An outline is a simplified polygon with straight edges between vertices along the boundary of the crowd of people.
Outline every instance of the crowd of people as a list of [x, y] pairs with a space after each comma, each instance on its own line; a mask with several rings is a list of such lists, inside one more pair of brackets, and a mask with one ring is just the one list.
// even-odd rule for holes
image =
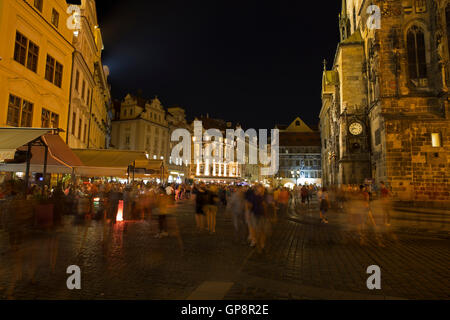
[[[30, 217], [30, 212], [34, 211], [34, 225], [39, 224], [44, 228], [56, 227], [61, 224], [63, 215], [75, 215], [75, 223], [80, 223], [87, 219], [102, 220], [115, 224], [120, 204], [123, 220], [135, 220], [153, 218], [158, 220], [159, 229], [156, 237], [160, 238], [168, 236], [166, 217], [178, 200], [193, 199], [195, 206], [195, 220], [198, 231], [206, 230], [213, 235], [216, 231], [216, 217], [219, 206], [224, 208], [231, 214], [237, 235], [242, 238], [243, 230], [247, 230], [250, 245], [264, 249], [264, 236], [270, 228], [271, 223], [277, 221], [278, 216], [287, 216], [289, 209], [299, 213], [312, 208], [313, 199], [320, 223], [328, 224], [327, 212], [331, 209], [349, 214], [349, 223], [357, 225], [358, 230], [366, 224], [390, 226], [391, 193], [382, 181], [378, 188], [371, 186], [345, 185], [328, 189], [310, 185], [296, 186], [292, 189], [282, 187], [272, 188], [257, 184], [253, 186], [246, 185], [192, 184], [169, 184], [164, 186], [153, 183], [140, 182], [129, 184], [99, 182], [62, 185], [60, 182], [54, 188], [31, 186], [26, 194], [23, 193], [23, 182], [10, 180], [0, 185], [0, 208], [5, 213], [9, 212], [13, 206], [14, 215], [2, 214], [0, 218], [4, 225], [7, 218], [11, 221], [17, 220], [16, 203], [20, 202], [17, 207], [23, 207], [24, 215]], [[35, 208], [46, 204], [47, 212], [36, 212]]]
[[235, 241], [251, 246], [262, 252], [267, 246], [268, 241], [277, 222], [291, 214], [310, 216], [322, 224], [328, 224], [329, 209], [338, 215], [345, 214], [348, 218], [347, 223], [353, 226], [359, 236], [361, 245], [367, 244], [368, 226], [373, 230], [379, 245], [384, 247], [380, 235], [381, 231], [385, 232], [390, 225], [390, 215], [392, 194], [382, 181], [377, 187], [364, 185], [347, 185], [328, 189], [315, 186], [297, 186], [292, 189], [284, 187], [272, 188], [258, 184], [254, 185], [186, 184], [173, 184], [163, 185], [139, 182], [128, 184], [101, 182], [89, 182], [64, 185], [60, 183], [51, 188], [32, 185], [25, 194], [23, 181], [10, 181], [0, 184], [0, 228], [8, 234], [10, 246], [16, 256], [15, 280], [22, 277], [22, 261], [26, 255], [33, 257], [36, 243], [29, 240], [37, 234], [46, 234], [50, 268], [54, 272], [58, 250], [58, 239], [63, 229], [63, 216], [73, 216], [72, 222], [83, 230], [84, 234], [80, 246], [80, 251], [86, 240], [87, 226], [93, 219], [103, 222], [103, 240], [106, 248], [108, 244], [108, 235], [114, 228], [118, 220], [147, 220], [158, 229], [153, 236], [159, 239], [173, 235], [177, 236], [182, 246], [174, 208], [177, 202], [191, 203], [198, 233], [216, 234], [217, 214], [227, 214], [231, 219], [234, 227]]

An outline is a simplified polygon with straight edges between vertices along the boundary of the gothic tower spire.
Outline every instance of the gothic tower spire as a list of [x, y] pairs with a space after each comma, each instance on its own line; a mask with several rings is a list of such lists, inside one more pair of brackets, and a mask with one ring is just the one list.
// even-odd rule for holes
[[347, 14], [347, 0], [342, 0], [342, 5], [341, 12], [339, 15], [339, 25], [340, 31], [341, 41], [343, 41], [348, 38], [351, 32], [350, 29], [350, 22], [349, 18]]

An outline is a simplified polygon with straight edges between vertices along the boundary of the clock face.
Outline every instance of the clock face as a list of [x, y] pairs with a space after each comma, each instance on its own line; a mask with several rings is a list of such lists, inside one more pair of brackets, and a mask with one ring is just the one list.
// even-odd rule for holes
[[357, 122], [355, 122], [351, 124], [350, 123], [349, 130], [352, 135], [359, 135], [363, 132], [363, 128], [361, 124]]

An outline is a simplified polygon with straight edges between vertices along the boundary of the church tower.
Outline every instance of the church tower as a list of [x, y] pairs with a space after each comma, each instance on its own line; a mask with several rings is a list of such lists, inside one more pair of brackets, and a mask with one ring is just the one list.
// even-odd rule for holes
[[346, 40], [350, 35], [351, 31], [350, 20], [347, 13], [347, 2], [346, 0], [342, 0], [342, 7], [341, 12], [339, 16], [340, 39], [342, 41]]

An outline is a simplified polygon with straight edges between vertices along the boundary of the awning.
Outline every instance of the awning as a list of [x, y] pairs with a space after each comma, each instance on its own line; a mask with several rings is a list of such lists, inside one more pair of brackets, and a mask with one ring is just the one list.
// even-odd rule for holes
[[88, 177], [121, 177], [126, 176], [128, 168], [135, 161], [148, 161], [145, 152], [141, 151], [116, 150], [106, 149], [73, 149], [73, 151], [80, 159], [84, 166], [75, 167], [75, 174]]
[[136, 160], [135, 163], [135, 167], [138, 168], [145, 169], [150, 171], [159, 172], [162, 170], [163, 164], [163, 160], [149, 160], [145, 159], [147, 160]]
[[52, 131], [53, 130], [48, 129], [36, 128], [0, 128], [0, 161], [7, 159], [14, 159], [15, 151], [20, 147]]
[[[58, 134], [46, 134], [42, 136], [42, 141], [48, 146], [47, 167], [47, 173], [71, 174], [74, 167], [84, 166], [80, 160], [64, 142]], [[45, 159], [45, 147], [33, 145], [31, 149], [30, 172], [43, 172], [43, 170]], [[26, 172], [26, 163], [6, 163], [4, 164], [0, 164], [0, 171], [9, 172]], [[17, 150], [25, 151], [27, 150], [27, 146], [22, 146]]]

